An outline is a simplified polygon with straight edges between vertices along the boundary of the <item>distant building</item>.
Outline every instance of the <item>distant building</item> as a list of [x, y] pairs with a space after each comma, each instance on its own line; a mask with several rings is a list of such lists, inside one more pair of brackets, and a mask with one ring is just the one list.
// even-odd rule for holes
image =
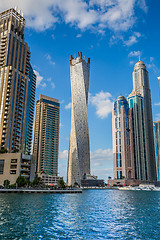
[[115, 102], [112, 114], [112, 127], [113, 135], [112, 133], [113, 139], [113, 165], [114, 179], [134, 179], [135, 177], [134, 163], [133, 142], [133, 136], [132, 121], [129, 106], [127, 101], [124, 96], [119, 96]]
[[81, 186], [81, 181], [85, 174], [90, 174], [90, 156], [89, 135], [88, 124], [87, 109], [88, 95], [89, 83], [90, 63], [90, 59], [86, 62], [84, 58], [82, 58], [82, 53], [78, 51], [78, 57], [73, 58], [71, 55], [70, 62], [70, 72], [71, 80], [72, 102], [72, 108], [71, 125], [70, 144], [69, 148], [68, 167], [68, 174], [67, 179], [68, 185], [73, 185], [76, 183]]
[[98, 177], [93, 175], [87, 174], [86, 173], [81, 181], [81, 186], [84, 187], [88, 188], [97, 187], [105, 187], [105, 184], [103, 179], [98, 179]]
[[158, 181], [160, 181], [160, 121], [155, 121], [154, 124], [154, 131], [155, 145], [156, 161], [157, 178]]
[[[57, 177], [58, 175], [58, 160], [59, 138], [59, 132], [60, 110], [60, 105], [58, 100], [53, 98], [42, 95], [40, 95], [40, 100], [37, 101], [36, 106], [35, 120], [34, 127], [33, 153], [36, 159], [36, 171], [40, 176], [42, 173], [44, 177], [44, 175]], [[48, 177], [45, 178], [48, 179]]]
[[0, 90], [0, 148], [4, 148], [11, 152], [15, 150], [19, 150], [23, 153], [27, 154], [31, 154], [32, 134], [33, 125], [34, 109], [35, 98], [36, 82], [36, 76], [33, 71], [32, 67], [30, 63], [30, 50], [27, 44], [24, 39], [25, 20], [21, 14], [12, 8], [0, 14]]
[[10, 181], [10, 184], [12, 184], [16, 183], [16, 180], [20, 174], [22, 176], [27, 180], [33, 181], [35, 176], [35, 160], [33, 156], [29, 155], [25, 155], [21, 153], [2, 153], [4, 154], [0, 154], [0, 185], [3, 185], [5, 179]]

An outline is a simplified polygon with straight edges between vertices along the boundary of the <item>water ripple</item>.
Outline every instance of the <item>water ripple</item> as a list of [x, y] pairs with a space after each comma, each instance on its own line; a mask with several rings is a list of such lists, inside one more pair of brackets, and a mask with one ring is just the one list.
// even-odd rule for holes
[[160, 192], [155, 192], [103, 190], [86, 190], [81, 194], [75, 194], [65, 195], [57, 194], [53, 195], [41, 194], [0, 194], [0, 239], [45, 239], [69, 239], [91, 239], [98, 240], [105, 239], [121, 239], [125, 240], [132, 239], [141, 239], [146, 240], [159, 239], [160, 221], [160, 216], [159, 212], [160, 208]]

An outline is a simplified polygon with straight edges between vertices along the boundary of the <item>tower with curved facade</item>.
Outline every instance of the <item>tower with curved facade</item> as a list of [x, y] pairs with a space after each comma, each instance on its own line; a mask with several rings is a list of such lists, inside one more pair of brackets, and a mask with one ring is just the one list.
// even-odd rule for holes
[[89, 57], [87, 63], [83, 57], [82, 59], [82, 53], [78, 51], [78, 57], [73, 58], [71, 55], [70, 60], [70, 75], [71, 81], [72, 103], [71, 126], [70, 142], [69, 149], [68, 164], [68, 168], [67, 179], [68, 185], [73, 185], [76, 183], [81, 186], [81, 181], [86, 174], [90, 174], [90, 154], [89, 137], [88, 122], [87, 109], [88, 95], [89, 83], [90, 61]]
[[154, 142], [153, 125], [152, 114], [151, 95], [149, 85], [149, 81], [148, 72], [144, 63], [139, 60], [135, 65], [133, 73], [133, 89], [132, 93], [128, 96], [129, 105], [132, 115], [133, 128], [134, 136], [133, 134], [134, 140], [134, 148], [136, 175], [136, 179], [143, 180], [147, 180], [151, 181], [157, 179], [156, 174], [156, 166], [155, 155]]

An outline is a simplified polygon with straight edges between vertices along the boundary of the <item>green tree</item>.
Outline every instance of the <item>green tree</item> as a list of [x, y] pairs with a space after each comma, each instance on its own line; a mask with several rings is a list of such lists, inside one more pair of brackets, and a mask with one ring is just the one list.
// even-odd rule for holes
[[20, 175], [17, 179], [16, 182], [18, 186], [19, 187], [23, 187], [26, 183], [26, 181], [24, 177]]
[[65, 183], [63, 179], [64, 178], [58, 180], [58, 187], [63, 188], [65, 188]]
[[15, 149], [11, 152], [14, 153], [20, 152], [19, 151], [19, 149]]
[[5, 179], [3, 184], [5, 188], [9, 188], [10, 181], [7, 179], [6, 180]]
[[43, 185], [42, 179], [39, 177], [35, 177], [35, 178], [32, 183], [33, 186], [39, 186]]
[[7, 149], [3, 148], [1, 150], [0, 148], [0, 153], [7, 153], [9, 151]]

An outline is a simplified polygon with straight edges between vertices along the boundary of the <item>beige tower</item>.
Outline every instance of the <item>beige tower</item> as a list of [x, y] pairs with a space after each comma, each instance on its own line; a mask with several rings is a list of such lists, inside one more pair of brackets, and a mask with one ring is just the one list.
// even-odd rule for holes
[[74, 59], [71, 55], [70, 62], [70, 72], [71, 80], [72, 102], [72, 108], [71, 125], [70, 144], [69, 148], [68, 167], [68, 185], [73, 185], [77, 182], [81, 186], [81, 181], [86, 174], [90, 174], [90, 155], [89, 138], [88, 121], [87, 110], [88, 94], [89, 82], [90, 62], [89, 58], [87, 63], [82, 57], [82, 53], [78, 51], [78, 57]]
[[0, 14], [0, 148], [5, 150], [6, 148], [9, 152], [16, 151], [20, 151], [26, 154], [31, 154], [32, 134], [34, 111], [35, 96], [36, 82], [36, 77], [31, 66], [30, 61], [30, 50], [27, 44], [24, 40], [24, 36], [25, 20], [21, 14], [12, 8]]
[[46, 175], [53, 175], [56, 177], [58, 173], [58, 160], [59, 138], [59, 129], [60, 109], [60, 105], [58, 100], [53, 98], [42, 95], [40, 95], [40, 100], [37, 101], [36, 106], [35, 122], [34, 127], [33, 155], [36, 157], [36, 172], [41, 174], [42, 172]]

